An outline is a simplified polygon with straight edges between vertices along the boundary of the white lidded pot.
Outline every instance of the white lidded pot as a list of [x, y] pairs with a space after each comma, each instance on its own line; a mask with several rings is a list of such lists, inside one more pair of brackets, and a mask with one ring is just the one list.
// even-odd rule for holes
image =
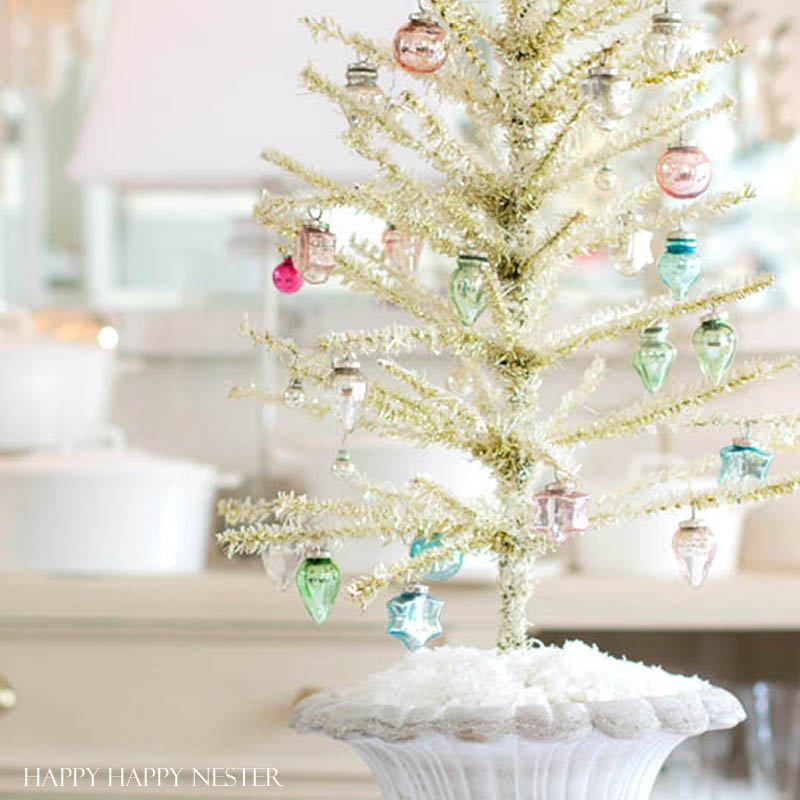
[[213, 467], [189, 461], [167, 458], [118, 446], [0, 457], [0, 570], [28, 570], [55, 573], [103, 575], [129, 575], [195, 573], [204, 567], [210, 540], [211, 519], [217, 488], [236, 483], [234, 478], [223, 479]]
[[35, 332], [32, 318], [22, 309], [0, 308], [0, 452], [20, 452], [52, 448], [82, 437], [98, 425], [108, 422], [115, 365], [115, 354], [93, 342], [64, 342]]

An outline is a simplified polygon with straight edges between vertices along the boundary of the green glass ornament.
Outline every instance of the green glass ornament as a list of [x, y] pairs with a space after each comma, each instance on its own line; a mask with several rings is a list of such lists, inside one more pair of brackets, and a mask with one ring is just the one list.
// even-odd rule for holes
[[484, 271], [488, 266], [489, 262], [486, 256], [478, 254], [463, 253], [458, 256], [458, 266], [451, 276], [450, 285], [450, 295], [462, 323], [466, 325], [472, 325], [486, 308]]
[[631, 364], [641, 379], [644, 386], [649, 392], [656, 392], [663, 386], [676, 355], [676, 348], [667, 339], [669, 328], [666, 322], [660, 321], [643, 330], [640, 335], [640, 346], [631, 359]]
[[683, 300], [702, 272], [702, 262], [697, 250], [697, 236], [680, 228], [671, 232], [667, 238], [665, 251], [658, 260], [658, 272], [663, 282], [670, 290], [675, 300]]
[[693, 333], [692, 342], [701, 370], [710, 383], [716, 386], [720, 384], [735, 355], [738, 338], [734, 329], [726, 321], [725, 315], [719, 314], [712, 314], [703, 318], [700, 325]]
[[325, 622], [335, 602], [340, 586], [340, 571], [327, 552], [318, 552], [304, 560], [296, 573], [296, 584], [302, 601], [313, 621], [319, 625]]

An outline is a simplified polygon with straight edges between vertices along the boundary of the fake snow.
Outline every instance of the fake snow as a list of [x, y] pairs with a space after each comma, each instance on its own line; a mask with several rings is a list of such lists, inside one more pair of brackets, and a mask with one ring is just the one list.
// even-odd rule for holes
[[340, 699], [361, 703], [391, 705], [440, 707], [465, 706], [479, 707], [577, 703], [632, 699], [698, 691], [709, 686], [703, 679], [671, 674], [660, 668], [613, 657], [580, 641], [568, 641], [561, 647], [543, 645], [506, 653], [465, 647], [444, 647], [417, 650], [386, 671], [374, 674], [357, 684], [336, 692]]

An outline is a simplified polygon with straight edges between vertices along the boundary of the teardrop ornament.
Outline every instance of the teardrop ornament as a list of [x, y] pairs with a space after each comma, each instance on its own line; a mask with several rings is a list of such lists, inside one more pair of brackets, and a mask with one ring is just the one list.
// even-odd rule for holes
[[700, 519], [694, 518], [682, 521], [673, 538], [673, 549], [678, 565], [681, 577], [694, 588], [700, 587], [705, 581], [717, 551], [717, 540], [715, 534]]
[[735, 355], [738, 337], [732, 326], [727, 323], [723, 315], [711, 315], [702, 319], [700, 326], [693, 333], [692, 342], [701, 370], [709, 382], [716, 387], [720, 384]]
[[317, 554], [306, 558], [298, 569], [296, 577], [296, 584], [302, 601], [313, 621], [319, 625], [325, 622], [335, 602], [340, 586], [340, 571], [331, 558], [329, 553], [321, 552]]
[[288, 588], [302, 558], [302, 551], [300, 547], [295, 545], [270, 545], [262, 554], [262, 562], [268, 577], [276, 587], [284, 591]]
[[483, 270], [488, 267], [488, 259], [483, 255], [463, 253], [458, 256], [458, 268], [452, 274], [450, 284], [450, 295], [460, 319], [464, 325], [472, 325], [479, 317], [486, 308], [485, 285]]

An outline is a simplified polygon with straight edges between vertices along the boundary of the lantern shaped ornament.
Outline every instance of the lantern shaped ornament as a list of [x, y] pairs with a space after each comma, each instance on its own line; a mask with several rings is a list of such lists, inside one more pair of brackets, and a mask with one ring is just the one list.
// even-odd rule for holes
[[336, 235], [330, 232], [328, 224], [322, 221], [321, 214], [304, 223], [297, 236], [294, 264], [302, 279], [311, 284], [321, 284], [326, 282], [336, 265]]
[[632, 85], [630, 79], [619, 76], [618, 69], [602, 65], [592, 69], [582, 85], [582, 91], [589, 101], [588, 108], [594, 122], [600, 129], [609, 130], [613, 129], [619, 121], [632, 113]]
[[423, 11], [409, 15], [409, 21], [398, 30], [393, 41], [393, 55], [396, 62], [405, 70], [417, 74], [428, 74], [438, 71], [445, 63], [449, 54], [449, 46], [447, 32], [432, 14]]
[[533, 520], [532, 529], [545, 534], [553, 546], [561, 546], [572, 536], [585, 533], [589, 525], [588, 511], [590, 498], [588, 494], [578, 491], [569, 483], [558, 479], [546, 486], [544, 490], [536, 494], [534, 499]]
[[747, 480], [754, 480], [761, 485], [765, 480], [773, 459], [773, 454], [763, 448], [751, 437], [750, 424], [745, 424], [740, 436], [734, 439], [731, 445], [726, 446], [720, 450], [721, 467], [717, 482], [721, 485], [732, 482]]
[[391, 267], [398, 272], [411, 275], [416, 273], [418, 268], [423, 245], [423, 240], [399, 230], [393, 224], [388, 224], [382, 235], [382, 242], [383, 250]]
[[692, 518], [681, 522], [673, 538], [672, 544], [681, 577], [694, 588], [700, 587], [705, 581], [717, 551], [717, 539], [712, 530], [706, 526], [702, 520], [696, 517], [693, 510]]
[[652, 393], [657, 392], [663, 385], [676, 356], [676, 347], [666, 340], [670, 329], [665, 321], [658, 321], [641, 332], [639, 349], [634, 354], [631, 360], [631, 364], [639, 376], [645, 389]]
[[441, 615], [444, 602], [430, 595], [427, 586], [420, 584], [406, 587], [402, 593], [387, 602], [388, 618], [387, 633], [398, 639], [411, 651], [417, 650], [442, 633]]
[[[378, 65], [370, 61], [362, 60], [348, 65], [346, 71], [346, 85], [347, 95], [360, 104], [369, 106], [376, 112], [382, 110], [386, 104], [386, 96], [377, 84], [378, 74]], [[350, 126], [357, 126], [360, 120], [361, 113], [343, 104], [343, 110]]]
[[702, 272], [702, 261], [698, 251], [698, 241], [696, 235], [683, 229], [677, 229], [670, 232], [666, 241], [664, 253], [658, 259], [658, 272], [663, 282], [667, 287], [676, 301], [683, 300]]
[[651, 29], [644, 41], [644, 51], [645, 59], [652, 68], [658, 70], [674, 70], [679, 64], [688, 51], [688, 43], [682, 33], [683, 21], [681, 14], [669, 10], [668, 4], [663, 11], [652, 15]]
[[700, 326], [693, 333], [692, 342], [702, 373], [712, 385], [717, 386], [721, 383], [726, 372], [730, 366], [736, 351], [738, 338], [734, 329], [726, 320], [727, 314], [710, 314], [702, 318]]
[[344, 357], [334, 359], [333, 369], [328, 378], [328, 385], [330, 396], [331, 409], [337, 421], [346, 435], [354, 430], [360, 416], [366, 395], [367, 385], [367, 379], [360, 370], [360, 362], [352, 353]]
[[702, 195], [709, 187], [713, 174], [712, 163], [706, 154], [694, 145], [681, 143], [669, 147], [662, 155], [657, 163], [655, 173], [658, 186], [668, 195], [677, 199], [694, 199]]
[[485, 255], [469, 253], [463, 253], [458, 256], [456, 269], [452, 274], [450, 284], [450, 295], [460, 319], [464, 325], [472, 325], [484, 311], [486, 306], [484, 270], [488, 268], [489, 262]]

